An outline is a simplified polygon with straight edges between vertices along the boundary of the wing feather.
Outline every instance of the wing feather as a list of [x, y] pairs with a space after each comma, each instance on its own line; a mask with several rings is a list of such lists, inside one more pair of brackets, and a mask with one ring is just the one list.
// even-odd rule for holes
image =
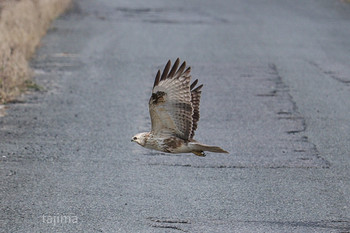
[[153, 88], [158, 85], [158, 84], [160, 80], [160, 70], [158, 70], [154, 83]]
[[171, 70], [168, 75], [168, 77], [170, 77], [174, 76], [175, 73], [179, 65], [180, 60], [178, 59], [180, 58], [177, 58]]
[[[184, 61], [176, 73], [174, 74], [174, 78], [178, 78], [185, 72], [183, 72], [186, 67], [186, 62]], [[190, 69], [190, 68], [191, 67], [187, 68]]]
[[192, 139], [193, 138], [195, 134], [195, 130], [197, 129], [198, 123], [200, 116], [200, 112], [199, 110], [201, 93], [201, 89], [203, 86], [203, 84], [193, 89], [196, 85], [198, 81], [198, 79], [191, 84], [191, 101], [193, 109], [192, 122], [192, 130], [190, 135], [190, 139]]
[[161, 81], [166, 79], [168, 75], [169, 70], [171, 65], [171, 61], [169, 60], [166, 65], [164, 69], [161, 77]]
[[[193, 98], [190, 89], [190, 68], [187, 68], [185, 72], [186, 64], [184, 61], [178, 70], [177, 69], [180, 61], [177, 59], [169, 74], [169, 70], [171, 65], [170, 60], [166, 65], [162, 74], [159, 82], [155, 81], [155, 85], [152, 91], [152, 95], [149, 102], [149, 108], [152, 124], [152, 134], [166, 134], [179, 137], [185, 140], [189, 140], [192, 133], [193, 115], [193, 108], [191, 100]], [[157, 80], [158, 73], [156, 77]]]
[[191, 92], [196, 85], [197, 85], [198, 81], [198, 79], [197, 79], [191, 84], [190, 88]]

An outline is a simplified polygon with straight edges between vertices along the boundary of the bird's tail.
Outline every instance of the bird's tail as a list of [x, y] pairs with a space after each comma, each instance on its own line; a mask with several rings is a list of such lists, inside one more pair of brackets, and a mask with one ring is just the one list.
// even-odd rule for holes
[[205, 156], [204, 151], [207, 151], [217, 153], [230, 153], [217, 146], [213, 146], [197, 143], [190, 143], [190, 146], [192, 150], [192, 153], [199, 156]]

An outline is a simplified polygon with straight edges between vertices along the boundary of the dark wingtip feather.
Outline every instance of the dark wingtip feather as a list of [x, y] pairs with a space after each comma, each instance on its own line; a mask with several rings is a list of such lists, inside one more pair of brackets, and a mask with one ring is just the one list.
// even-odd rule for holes
[[203, 86], [203, 84], [201, 84], [201, 85], [197, 87], [193, 90], [191, 91], [194, 92], [199, 91]]
[[186, 61], [184, 61], [174, 76], [176, 76], [176, 77], [181, 75], [183, 72], [186, 66]]
[[169, 60], [166, 65], [163, 71], [161, 78], [161, 80], [165, 80], [167, 78], [169, 70], [171, 65], [171, 61]]
[[177, 58], [172, 68], [167, 77], [171, 77], [169, 78], [173, 77], [178, 67], [180, 62], [179, 58]]
[[197, 79], [191, 84], [190, 89], [191, 90], [195, 87], [198, 82], [198, 79]]
[[158, 70], [154, 83], [153, 88], [158, 85], [160, 78], [160, 70]]

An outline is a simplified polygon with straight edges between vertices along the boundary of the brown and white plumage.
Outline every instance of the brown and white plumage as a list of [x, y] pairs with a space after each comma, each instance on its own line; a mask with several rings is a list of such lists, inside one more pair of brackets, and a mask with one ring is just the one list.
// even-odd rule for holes
[[186, 61], [179, 67], [180, 62], [178, 58], [171, 69], [171, 61], [169, 60], [162, 73], [158, 70], [154, 83], [151, 97], [149, 101], [149, 110], [151, 118], [152, 127], [150, 132], [146, 133], [141, 133], [134, 136], [132, 140], [144, 147], [170, 153], [187, 153], [191, 152], [200, 156], [205, 156], [204, 151], [209, 151], [219, 153], [229, 153], [218, 147], [201, 144], [193, 140], [194, 135], [197, 128], [200, 115], [199, 108], [201, 93], [201, 89], [203, 85], [196, 86], [198, 82], [198, 78], [190, 85], [191, 75], [190, 76], [191, 67], [186, 68]]

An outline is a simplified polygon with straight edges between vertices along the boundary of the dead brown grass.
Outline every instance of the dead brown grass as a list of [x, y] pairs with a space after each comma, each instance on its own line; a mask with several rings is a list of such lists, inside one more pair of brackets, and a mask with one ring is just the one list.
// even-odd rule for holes
[[58, 16], [66, 9], [70, 6], [72, 0], [0, 0], [0, 104], [13, 100], [17, 96], [18, 96], [25, 86], [25, 81], [31, 78], [31, 72], [28, 65], [28, 61], [34, 53], [36, 48], [39, 44], [41, 37], [44, 36], [52, 20]]

